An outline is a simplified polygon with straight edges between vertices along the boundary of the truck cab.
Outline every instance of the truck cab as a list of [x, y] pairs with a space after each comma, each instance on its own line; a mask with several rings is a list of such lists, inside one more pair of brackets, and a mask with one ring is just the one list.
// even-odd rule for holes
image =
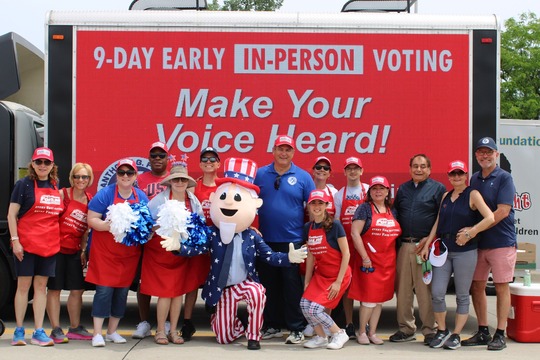
[[12, 302], [16, 286], [16, 279], [10, 242], [10, 237], [7, 220], [7, 213], [14, 184], [21, 178], [26, 176], [29, 161], [35, 148], [43, 145], [44, 125], [43, 117], [44, 95], [44, 54], [38, 49], [23, 38], [13, 32], [0, 36], [0, 151], [1, 155], [0, 160], [0, 224], [0, 314], [8, 309], [8, 305]]

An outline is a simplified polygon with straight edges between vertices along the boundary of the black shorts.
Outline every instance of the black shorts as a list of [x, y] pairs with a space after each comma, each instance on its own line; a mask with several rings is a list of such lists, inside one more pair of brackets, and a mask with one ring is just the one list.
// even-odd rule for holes
[[56, 258], [54, 255], [49, 257], [44, 257], [24, 251], [23, 261], [20, 261], [14, 256], [15, 271], [17, 276], [43, 276], [50, 277], [55, 276], [55, 270]]
[[51, 290], [85, 290], [83, 274], [83, 268], [81, 264], [81, 253], [78, 252], [74, 254], [68, 254], [58, 253], [56, 256], [56, 276], [49, 278], [47, 287]]

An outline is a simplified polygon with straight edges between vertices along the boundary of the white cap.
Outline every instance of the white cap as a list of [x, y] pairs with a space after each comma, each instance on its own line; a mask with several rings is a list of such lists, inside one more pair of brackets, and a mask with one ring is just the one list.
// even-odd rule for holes
[[[433, 243], [431, 247], [429, 256], [429, 260], [432, 266], [439, 267], [441, 267], [446, 261], [448, 254], [448, 250], [446, 246], [440, 238], [437, 238]], [[435, 254], [436, 249], [438, 249], [438, 255]]]

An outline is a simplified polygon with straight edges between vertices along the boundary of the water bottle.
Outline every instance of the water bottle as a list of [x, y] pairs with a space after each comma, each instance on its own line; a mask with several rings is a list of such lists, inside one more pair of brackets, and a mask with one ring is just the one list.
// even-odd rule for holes
[[523, 286], [531, 287], [531, 275], [529, 270], [527, 269], [526, 268], [525, 273], [523, 279]]

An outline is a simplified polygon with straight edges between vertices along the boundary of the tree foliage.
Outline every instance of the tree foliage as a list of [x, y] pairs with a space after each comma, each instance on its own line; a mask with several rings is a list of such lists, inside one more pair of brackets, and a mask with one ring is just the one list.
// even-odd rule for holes
[[516, 119], [540, 119], [540, 19], [532, 12], [521, 14], [517, 20], [513, 18], [509, 19], [505, 22], [505, 29], [501, 35], [501, 118]]
[[208, 3], [208, 10], [236, 11], [274, 11], [280, 8], [283, 4], [283, 0], [224, 0], [222, 5], [219, 4], [218, 0], [212, 0], [212, 4]]

